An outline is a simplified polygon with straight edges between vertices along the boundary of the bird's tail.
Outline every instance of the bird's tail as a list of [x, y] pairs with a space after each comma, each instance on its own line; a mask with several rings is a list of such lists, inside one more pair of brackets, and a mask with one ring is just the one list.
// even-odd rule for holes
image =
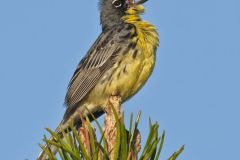
[[[104, 113], [101, 109], [100, 111], [96, 111], [90, 116], [89, 115], [90, 111], [88, 114], [88, 111], [85, 115], [77, 114], [73, 114], [73, 117], [69, 118], [64, 118], [64, 120], [62, 120], [55, 131], [61, 138], [65, 138], [63, 136], [63, 132], [68, 132], [70, 131], [69, 126], [73, 124], [73, 126], [77, 128], [77, 130], [80, 126], [81, 128], [82, 122], [83, 117], [89, 116], [90, 117], [88, 117], [90, 121], [92, 121], [100, 116]], [[42, 150], [37, 159], [38, 160], [45, 160], [49, 159], [48, 155], [43, 151]], [[54, 155], [57, 153], [57, 148], [54, 146], [50, 145], [50, 146], [45, 145], [44, 147], [48, 150], [50, 149], [51, 152], [55, 154]], [[53, 136], [52, 138], [51, 136], [50, 140], [54, 140]], [[76, 117], [79, 116], [80, 118], [80, 119]], [[83, 113], [85, 112], [83, 111], [82, 111]]]

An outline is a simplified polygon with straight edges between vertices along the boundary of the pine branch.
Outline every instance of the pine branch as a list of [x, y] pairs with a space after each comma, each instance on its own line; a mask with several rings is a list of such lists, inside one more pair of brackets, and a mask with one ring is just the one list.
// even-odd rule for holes
[[[158, 160], [161, 154], [164, 142], [165, 132], [159, 137], [159, 127], [158, 123], [152, 124], [150, 119], [150, 126], [149, 135], [143, 148], [141, 154], [139, 154], [141, 147], [141, 135], [138, 126], [140, 118], [141, 113], [139, 113], [133, 125], [133, 116], [131, 115], [130, 121], [130, 125], [129, 130], [126, 129], [124, 121], [124, 114], [121, 108], [121, 98], [117, 96], [111, 96], [107, 105], [105, 109], [106, 115], [105, 113], [104, 124], [105, 127], [104, 130], [96, 119], [94, 119], [102, 136], [100, 140], [97, 140], [96, 135], [96, 129], [92, 125], [87, 117], [85, 119], [81, 117], [82, 122], [82, 126], [76, 131], [72, 125], [71, 127], [72, 133], [68, 133], [64, 134], [64, 138], [60, 137], [52, 131], [48, 129], [48, 131], [55, 140], [47, 140], [45, 137], [44, 140], [47, 144], [55, 146], [58, 150], [59, 157], [63, 160], [139, 160]], [[173, 153], [169, 160], [176, 160], [176, 159], [184, 149], [183, 145], [178, 151]], [[55, 160], [57, 156], [49, 150], [43, 150], [48, 156], [50, 160]]]

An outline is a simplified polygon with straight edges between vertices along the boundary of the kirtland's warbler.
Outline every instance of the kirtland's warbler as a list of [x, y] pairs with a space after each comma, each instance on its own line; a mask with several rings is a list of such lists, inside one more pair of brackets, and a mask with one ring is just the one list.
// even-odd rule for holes
[[[140, 0], [136, 2], [133, 0], [100, 0], [100, 19], [102, 27], [102, 32], [89, 50], [84, 58], [80, 62], [69, 84], [65, 100], [65, 104], [67, 108], [63, 119], [55, 131], [60, 134], [60, 130], [65, 130], [69, 128], [70, 123], [76, 126], [81, 125], [81, 122], [79, 113], [84, 116], [89, 116], [89, 111], [96, 117], [98, 117], [104, 113], [104, 108], [108, 102], [109, 97], [112, 95], [116, 95], [121, 97], [123, 102], [131, 97], [138, 92], [145, 83], [153, 71], [156, 57], [156, 51], [159, 42], [157, 30], [153, 25], [141, 19], [140, 15], [144, 12], [144, 8], [142, 5], [146, 0]], [[46, 154], [42, 152], [37, 159], [44, 160], [47, 158]], [[55, 148], [51, 146], [51, 151], [56, 152]]]

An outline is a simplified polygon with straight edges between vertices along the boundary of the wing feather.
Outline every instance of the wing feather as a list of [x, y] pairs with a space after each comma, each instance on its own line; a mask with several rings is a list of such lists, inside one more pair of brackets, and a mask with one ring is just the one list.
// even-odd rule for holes
[[89, 92], [96, 84], [106, 71], [112, 67], [116, 61], [116, 57], [118, 57], [121, 52], [120, 50], [126, 48], [125, 42], [127, 44], [127, 40], [124, 41], [120, 36], [115, 36], [117, 35], [113, 33], [117, 31], [116, 30], [112, 30], [100, 35], [99, 37], [90, 49], [87, 54], [80, 62], [69, 84], [68, 90], [65, 99], [65, 103], [67, 107], [72, 107], [74, 106], [82, 100], [84, 96], [89, 93]]

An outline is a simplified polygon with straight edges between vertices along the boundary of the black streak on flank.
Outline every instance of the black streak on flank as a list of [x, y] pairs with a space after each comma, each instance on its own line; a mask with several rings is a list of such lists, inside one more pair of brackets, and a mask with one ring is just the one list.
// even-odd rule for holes
[[121, 74], [121, 72], [119, 72], [117, 76], [117, 79], [119, 79]]
[[133, 43], [133, 42], [129, 44], [128, 47], [130, 49], [131, 49], [135, 50], [137, 43]]
[[134, 32], [131, 36], [131, 38], [137, 37], [137, 33], [135, 29]]
[[126, 66], [125, 64], [123, 71], [124, 75], [125, 74], [127, 73]]
[[137, 55], [138, 51], [137, 48], [134, 52], [132, 57], [134, 58], [132, 59], [135, 59]]

